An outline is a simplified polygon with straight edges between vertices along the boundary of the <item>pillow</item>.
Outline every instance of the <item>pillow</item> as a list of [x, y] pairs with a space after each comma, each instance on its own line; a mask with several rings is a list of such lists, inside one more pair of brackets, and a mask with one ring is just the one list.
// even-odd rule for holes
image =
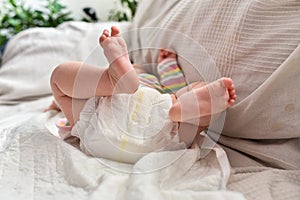
[[113, 22], [101, 23], [67, 22], [56, 28], [35, 28], [26, 30], [18, 34], [9, 41], [3, 56], [2, 66], [0, 69], [0, 104], [13, 104], [17, 102], [52, 94], [49, 82], [52, 70], [59, 64], [70, 60], [82, 61], [94, 65], [103, 66], [107, 66], [107, 62], [103, 54], [102, 49], [98, 43], [98, 39], [101, 33], [104, 28], [109, 28], [113, 25], [118, 25], [124, 32], [127, 28], [129, 23], [121, 23]]

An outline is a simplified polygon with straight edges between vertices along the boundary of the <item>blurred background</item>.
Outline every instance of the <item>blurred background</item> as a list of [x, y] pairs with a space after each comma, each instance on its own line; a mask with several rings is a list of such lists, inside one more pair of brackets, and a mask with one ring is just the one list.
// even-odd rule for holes
[[110, 10], [116, 9], [118, 7], [117, 3], [119, 3], [115, 0], [61, 0], [61, 2], [65, 4], [72, 12], [72, 17], [81, 19], [82, 13], [83, 8], [90, 7], [94, 8], [99, 18], [104, 21], [107, 21], [109, 16]]
[[56, 27], [62, 23], [69, 21], [83, 21], [93, 23], [100, 23], [103, 21], [131, 21], [134, 15], [138, 4], [138, 0], [0, 0], [0, 64], [1, 62], [1, 55], [4, 51], [6, 45], [10, 38], [22, 31], [30, 28], [39, 27]]

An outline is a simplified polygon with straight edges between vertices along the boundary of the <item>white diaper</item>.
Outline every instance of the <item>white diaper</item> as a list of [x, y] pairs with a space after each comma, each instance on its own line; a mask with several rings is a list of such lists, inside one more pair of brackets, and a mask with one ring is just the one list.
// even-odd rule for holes
[[72, 129], [72, 135], [79, 137], [81, 142], [81, 149], [89, 155], [127, 163], [134, 163], [143, 156], [149, 152], [182, 148], [182, 145], [179, 144], [178, 129], [178, 124], [171, 121], [168, 116], [168, 112], [172, 105], [172, 100], [170, 94], [161, 94], [154, 89], [142, 87], [133, 94], [118, 94], [111, 97], [102, 97], [90, 98], [85, 105], [80, 115], [80, 119]]

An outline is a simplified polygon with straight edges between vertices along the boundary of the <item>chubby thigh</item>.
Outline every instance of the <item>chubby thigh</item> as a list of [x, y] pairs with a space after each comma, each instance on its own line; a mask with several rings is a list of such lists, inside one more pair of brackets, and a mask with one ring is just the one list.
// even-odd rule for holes
[[156, 90], [149, 88], [141, 87], [133, 94], [117, 94], [110, 97], [101, 97], [91, 98], [88, 100], [80, 114], [80, 119], [75, 125], [72, 130], [72, 134], [80, 138], [81, 144], [81, 149], [87, 154], [95, 157], [99, 157], [127, 163], [134, 163], [146, 154], [150, 152], [183, 147], [179, 144], [178, 129], [178, 124], [173, 122], [169, 118], [169, 111], [172, 105], [172, 97], [168, 94], [161, 94]]

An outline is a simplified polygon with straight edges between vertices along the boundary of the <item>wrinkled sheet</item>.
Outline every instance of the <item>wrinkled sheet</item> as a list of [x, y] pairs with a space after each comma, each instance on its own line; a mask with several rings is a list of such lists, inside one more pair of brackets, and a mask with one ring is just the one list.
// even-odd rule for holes
[[52, 97], [48, 97], [14, 106], [0, 107], [0, 187], [0, 199], [64, 199], [68, 198], [77, 199], [128, 199], [132, 200], [149, 199], [244, 199], [243, 195], [239, 193], [225, 190], [226, 178], [228, 171], [222, 169], [217, 158], [220, 149], [211, 152], [206, 158], [199, 160], [199, 148], [186, 150], [152, 153], [146, 155], [134, 165], [120, 163], [98, 158], [88, 157], [78, 149], [74, 140], [65, 141], [59, 137], [58, 131], [54, 125], [55, 121], [61, 114], [54, 112], [41, 113], [44, 106], [51, 102]]

